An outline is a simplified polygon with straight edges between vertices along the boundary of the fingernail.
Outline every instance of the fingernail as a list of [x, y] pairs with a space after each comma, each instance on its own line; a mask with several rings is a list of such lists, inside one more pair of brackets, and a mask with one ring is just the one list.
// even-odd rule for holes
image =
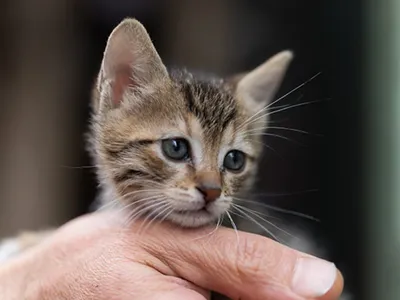
[[325, 295], [332, 287], [336, 279], [337, 274], [337, 270], [335, 264], [316, 258], [306, 257], [302, 257], [297, 260], [294, 275], [292, 281], [292, 290], [298, 295], [302, 297], [308, 298], [319, 297]]

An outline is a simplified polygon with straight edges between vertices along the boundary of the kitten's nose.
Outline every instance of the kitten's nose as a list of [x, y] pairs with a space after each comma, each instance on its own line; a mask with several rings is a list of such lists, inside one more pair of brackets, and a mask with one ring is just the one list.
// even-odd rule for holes
[[196, 187], [203, 195], [204, 199], [206, 203], [212, 202], [219, 198], [221, 194], [221, 188], [220, 186], [204, 185], [199, 185]]
[[218, 172], [199, 172], [196, 177], [196, 187], [202, 194], [206, 203], [212, 202], [219, 198], [221, 194], [221, 178]]

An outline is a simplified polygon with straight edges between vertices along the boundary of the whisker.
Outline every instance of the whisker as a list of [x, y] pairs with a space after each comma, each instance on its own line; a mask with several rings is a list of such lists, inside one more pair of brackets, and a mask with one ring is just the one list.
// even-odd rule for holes
[[271, 146], [261, 141], [254, 140], [253, 142], [260, 144], [264, 146], [275, 153], [280, 159], [285, 160], [281, 154]]
[[[168, 214], [169, 214], [173, 211], [173, 207], [168, 203], [164, 203], [164, 205], [155, 210], [153, 213], [148, 215], [149, 218], [151, 215], [155, 215], [154, 217], [152, 216], [150, 221], [148, 223], [143, 229], [142, 232], [145, 232], [147, 228], [149, 228], [152, 223], [156, 220], [158, 220], [160, 223], [166, 216], [166, 212], [170, 211], [169, 212]], [[164, 213], [164, 215], [160, 220], [159, 217], [163, 215]], [[144, 225], [146, 221], [146, 220], [141, 224]]]
[[276, 134], [269, 133], [263, 132], [265, 133], [257, 134], [248, 134], [248, 136], [260, 135], [263, 136], [269, 136], [278, 138], [286, 140], [299, 145], [305, 147], [305, 145], [298, 142], [289, 138], [287, 138], [287, 137]]
[[[165, 221], [168, 217], [174, 210], [174, 209], [170, 204], [169, 206], [167, 205], [166, 209], [165, 209], [162, 211], [156, 216], [150, 222], [143, 230], [143, 232], [151, 225], [154, 220], [158, 220], [158, 223], [161, 223]], [[163, 214], [165, 215], [160, 219], [158, 217]]]
[[230, 221], [230, 223], [231, 223], [236, 235], [237, 241], [237, 249], [239, 249], [239, 236], [237, 227], [234, 221], [229, 212], [230, 211], [226, 211], [226, 215], [227, 215]]
[[[141, 205], [141, 206], [134, 210], [133, 210], [128, 214], [127, 214], [125, 219], [123, 219], [124, 225], [125, 227], [129, 227], [133, 224], [137, 222], [137, 221], [148, 213], [148, 209], [148, 205]], [[156, 207], [160, 205], [158, 201], [155, 202], [157, 203], [152, 203], [149, 206], [154, 206]]]
[[288, 96], [295, 92], [296, 91], [303, 87], [307, 84], [313, 80], [321, 74], [321, 72], [319, 72], [301, 84], [299, 85], [295, 88], [285, 94], [269, 104], [267, 107], [268, 108], [272, 107], [273, 105], [284, 99]]
[[165, 197], [161, 195], [157, 195], [143, 199], [138, 200], [140, 201], [135, 201], [129, 204], [129, 206], [137, 205], [130, 213], [130, 214], [132, 218], [136, 217], [136, 214], [140, 212], [140, 213], [150, 209], [157, 206], [157, 204], [162, 203], [159, 201]]
[[[251, 124], [267, 116], [268, 116], [290, 109], [307, 105], [315, 103], [319, 103], [325, 101], [330, 100], [330, 98], [324, 98], [326, 99], [321, 99], [313, 101], [304, 102], [290, 105], [286, 107], [272, 111], [273, 112], [267, 111], [262, 115], [261, 115], [254, 119], [250, 122], [245, 125], [247, 125]], [[243, 128], [242, 126], [241, 130]]]
[[127, 205], [122, 207], [123, 208], [119, 211], [127, 211], [128, 209], [129, 208], [133, 206], [141, 204], [137, 207], [142, 207], [148, 204], [150, 204], [159, 201], [159, 199], [163, 197], [162, 195], [154, 195], [149, 197], [148, 197], [135, 201], [133, 201]]
[[283, 130], [296, 132], [304, 134], [319, 136], [324, 136], [321, 134], [315, 133], [311, 133], [306, 131], [293, 128], [284, 127], [274, 126], [270, 126], [269, 128], [268, 126], [268, 130], [272, 129], [279, 130]]
[[282, 197], [296, 195], [301, 195], [307, 193], [315, 192], [319, 192], [319, 189], [310, 189], [306, 190], [294, 192], [286, 193], [252, 193], [248, 195], [256, 196], [260, 196], [275, 197]]
[[279, 105], [271, 107], [269, 108], [273, 110], [274, 109], [278, 109], [286, 107], [290, 105], [291, 104], [282, 104], [284, 105]]
[[319, 222], [320, 222], [320, 220], [312, 216], [298, 212], [281, 208], [267, 204], [258, 202], [257, 201], [247, 200], [239, 198], [233, 197], [236, 201], [246, 202], [268, 208], [268, 209], [282, 213], [288, 214], [300, 217], [314, 221]]
[[245, 208], [252, 211], [252, 212], [256, 213], [261, 216], [268, 217], [266, 218], [274, 219], [280, 221], [282, 221], [282, 218], [277, 217], [273, 215], [268, 214], [259, 212], [255, 210], [251, 209], [241, 205], [235, 204], [231, 204], [234, 205], [235, 205], [242, 208]]
[[[154, 207], [156, 207], [163, 203], [159, 200], [162, 200], [163, 196], [159, 195], [156, 197], [154, 197], [150, 199], [146, 199], [146, 201], [144, 204], [143, 202], [132, 210], [127, 216], [127, 224], [129, 224], [133, 222], [136, 218], [139, 218], [148, 211]], [[131, 203], [134, 204], [138, 204], [136, 203]]]
[[231, 206], [243, 215], [237, 215], [243, 218], [246, 217], [251, 221], [255, 223], [257, 225], [273, 238], [277, 241], [281, 243], [283, 243], [283, 241], [282, 241], [274, 234], [259, 222], [256, 220], [251, 216], [244, 211], [239, 208], [235, 206]]
[[[305, 95], [301, 94], [295, 99], [294, 103], [289, 103], [285, 105], [277, 106], [272, 105], [268, 105], [266, 110], [264, 112], [263, 116], [269, 115], [270, 113], [281, 109], [290, 107], [290, 106], [299, 102], [304, 96]], [[254, 123], [256, 120], [253, 120], [253, 121], [248, 124], [250, 124]], [[257, 117], [257, 120], [260, 118], [261, 117]], [[282, 98], [281, 100], [283, 100]]]
[[323, 136], [320, 134], [316, 134], [312, 133], [302, 130], [292, 128], [275, 126], [264, 126], [266, 127], [255, 128], [247, 130], [248, 131], [241, 132], [241, 134], [245, 134], [253, 132], [258, 132], [259, 130], [261, 134], [264, 130], [282, 130], [291, 131], [304, 134], [310, 135]]
[[[144, 193], [151, 192], [159, 194], [159, 190], [157, 189], [148, 189], [146, 190], [139, 190], [133, 191], [116, 198], [105, 204], [99, 207], [99, 210], [103, 210], [103, 211], [109, 208], [109, 207], [113, 205], [117, 205], [124, 204], [120, 202], [122, 200], [129, 197], [139, 193]], [[144, 201], [148, 198], [146, 198], [136, 201], [134, 201], [134, 203], [138, 203], [138, 201]]]
[[120, 205], [119, 201], [111, 200], [104, 204], [102, 204], [99, 206], [98, 206], [97, 210], [99, 211], [103, 211], [110, 208], [113, 209], [113, 206], [118, 206]]
[[97, 167], [95, 166], [72, 166], [62, 165], [59, 167], [63, 168], [72, 169], [92, 169]]
[[[235, 206], [236, 206], [245, 211], [251, 214], [270, 225], [286, 234], [291, 237], [297, 239], [297, 237], [296, 237], [287, 231], [281, 228], [277, 225], [272, 222], [267, 220], [267, 219], [260, 216], [261, 214], [253, 210], [243, 206], [236, 204], [231, 204]], [[263, 214], [266, 216], [268, 215]]]
[[[140, 232], [144, 233], [149, 226], [163, 214], [172, 208], [170, 204], [165, 202], [159, 207], [159, 208], [154, 210], [153, 212], [148, 215], [147, 216], [141, 225], [138, 232], [139, 232], [140, 235]], [[143, 226], [150, 217], [151, 217], [151, 219], [145, 227], [143, 228]], [[141, 228], [143, 229], [142, 231], [140, 230]], [[154, 217], [152, 216], [155, 215]]]
[[170, 211], [165, 214], [164, 217], [163, 217], [159, 220], [159, 224], [160, 223], [166, 220], [170, 214], [174, 211], [174, 209], [171, 205], [170, 210]]
[[[129, 226], [131, 224], [132, 220], [131, 216], [133, 215], [144, 206], [140, 205], [132, 209], [129, 209], [136, 203], [130, 203], [121, 207], [117, 210], [111, 212], [122, 222], [123, 227]], [[152, 203], [151, 199], [146, 199], [151, 203]]]
[[222, 224], [224, 219], [224, 215], [220, 216], [218, 218], [217, 224], [213, 232], [211, 232], [211, 234], [210, 234], [208, 239], [207, 242], [209, 242], [212, 236], [213, 233], [214, 234]]
[[321, 99], [312, 101], [304, 102], [291, 105], [285, 108], [282, 108], [269, 113], [269, 115], [270, 115], [287, 110], [293, 108], [302, 106], [315, 103], [319, 103], [325, 101], [330, 100], [330, 98], [324, 98], [326, 99]]
[[254, 118], [261, 113], [269, 109], [275, 104], [282, 100], [304, 86], [311, 81], [321, 74], [321, 72], [320, 72], [315, 75], [287, 93], [277, 99], [269, 104], [265, 107], [260, 110], [256, 113], [254, 114], [245, 121], [242, 124], [239, 128], [242, 128], [251, 122], [254, 122], [253, 118]]
[[217, 231], [217, 230], [221, 224], [222, 222], [222, 218], [220, 217], [218, 217], [218, 221], [217, 221], [216, 225], [212, 231], [205, 235], [203, 235], [194, 239], [193, 239], [189, 241], [194, 241], [210, 236]]

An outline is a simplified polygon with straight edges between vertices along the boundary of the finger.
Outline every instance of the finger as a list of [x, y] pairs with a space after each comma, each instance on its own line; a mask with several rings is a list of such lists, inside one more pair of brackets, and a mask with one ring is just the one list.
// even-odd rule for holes
[[[210, 299], [210, 291], [209, 291], [198, 286], [190, 282], [174, 276], [165, 276], [164, 279], [166, 281], [172, 286], [177, 286], [179, 289], [184, 290], [190, 290], [202, 296], [206, 299]], [[190, 299], [192, 298], [187, 298]]]
[[206, 236], [210, 229], [190, 230], [174, 227], [165, 223], [160, 226], [155, 226], [146, 232], [146, 237], [140, 240], [144, 248], [155, 257], [161, 258], [160, 262], [154, 266], [164, 272], [194, 282], [204, 288], [216, 291], [234, 299], [274, 299], [278, 300], [299, 299], [337, 299], [342, 291], [343, 281], [334, 264], [325, 261], [302, 253], [289, 248], [261, 236], [242, 232], [236, 234], [233, 230], [226, 228], [221, 228], [212, 235], [205, 238], [197, 238], [201, 236]]
[[188, 289], [178, 289], [180, 290], [169, 291], [161, 293], [157, 293], [146, 298], [142, 298], [140, 299], [147, 300], [210, 300], [210, 296], [206, 297], [204, 295], [200, 294], [195, 291]]
[[154, 281], [153, 279], [151, 285], [147, 288], [153, 291], [150, 296], [146, 297], [142, 297], [139, 299], [156, 300], [210, 300], [211, 296], [210, 292], [192, 283], [177, 277], [169, 276], [165, 276], [159, 275], [162, 276], [162, 283], [158, 280]]

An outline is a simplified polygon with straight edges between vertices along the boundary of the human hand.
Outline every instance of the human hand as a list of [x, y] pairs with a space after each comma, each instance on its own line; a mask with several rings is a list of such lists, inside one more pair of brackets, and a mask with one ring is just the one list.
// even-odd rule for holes
[[241, 299], [252, 300], [264, 299], [285, 300], [316, 299], [331, 300], [338, 299], [343, 287], [343, 279], [334, 265], [288, 248], [264, 237], [241, 232], [237, 235], [233, 230], [223, 227], [211, 234], [212, 228], [194, 229], [182, 229], [169, 224], [155, 224], [139, 234], [138, 229], [141, 225], [139, 221], [126, 228], [115, 218], [115, 214], [107, 212], [90, 214], [73, 220], [59, 229], [46, 241], [0, 268], [0, 299], [29, 299], [33, 300], [62, 299], [100, 299], [182, 300], [200, 300], [209, 299], [211, 290], [227, 295], [230, 299]]

